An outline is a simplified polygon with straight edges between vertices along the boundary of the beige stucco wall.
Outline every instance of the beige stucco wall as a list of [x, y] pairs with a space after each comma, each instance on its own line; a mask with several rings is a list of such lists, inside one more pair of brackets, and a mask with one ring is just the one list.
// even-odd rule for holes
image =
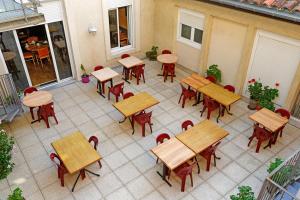
[[[236, 74], [235, 73], [236, 80], [230, 80], [235, 83], [235, 86], [241, 94], [246, 77], [254, 40], [255, 38], [256, 30], [260, 29], [300, 40], [300, 26], [296, 24], [274, 19], [237, 10], [210, 4], [203, 1], [181, 0], [155, 0], [155, 26], [154, 24], [155, 33], [154, 40], [155, 44], [162, 48], [168, 48], [176, 52], [176, 33], [178, 8], [184, 8], [199, 12], [205, 15], [205, 22], [203, 40], [198, 67], [200, 68], [202, 73], [206, 70], [207, 66], [210, 64], [209, 57], [214, 57], [209, 50], [212, 44], [212, 35], [214, 20], [220, 19], [226, 22], [222, 26], [222, 27], [231, 31], [235, 31], [234, 34], [239, 34], [229, 26], [225, 27], [227, 22], [236, 23], [246, 28], [246, 36], [240, 36], [237, 38], [245, 38], [244, 47], [239, 54], [239, 63], [237, 64], [238, 68]], [[290, 78], [294, 79], [293, 83], [290, 89], [288, 97], [284, 107], [291, 108], [293, 102], [290, 100], [295, 99], [296, 92], [299, 87], [299, 80], [295, 77], [299, 77], [300, 70], [299, 69], [296, 76]], [[229, 63], [234, 63], [237, 61], [226, 61], [226, 64], [224, 58], [219, 60], [224, 63], [217, 63], [221, 66], [225, 66]], [[237, 52], [233, 52], [234, 53], [227, 58], [232, 59]], [[218, 48], [224, 48], [220, 43]], [[231, 71], [225, 67], [222, 71], [226, 70]], [[213, 46], [218, 46], [218, 44], [213, 44]], [[243, 34], [243, 31], [239, 31]], [[187, 49], [187, 55], [189, 52]]]

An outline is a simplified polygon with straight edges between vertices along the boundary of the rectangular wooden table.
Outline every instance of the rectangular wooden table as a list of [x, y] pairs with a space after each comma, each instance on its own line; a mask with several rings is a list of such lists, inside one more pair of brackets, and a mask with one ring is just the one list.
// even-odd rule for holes
[[100, 160], [102, 158], [101, 157], [98, 152], [94, 149], [85, 137], [81, 132], [76, 132], [71, 134], [53, 142], [51, 144], [59, 157], [63, 163], [69, 173], [72, 174], [78, 172], [80, 172], [73, 186], [72, 191], [74, 191], [74, 189], [78, 180], [78, 179], [82, 172], [86, 171], [95, 175], [99, 176], [99, 175], [89, 171], [90, 170], [84, 169], [88, 166]]
[[219, 103], [220, 103], [219, 114], [217, 118], [217, 123], [222, 113], [222, 104], [224, 107], [228, 114], [233, 115], [227, 110], [227, 106], [229, 106], [237, 101], [241, 98], [241, 96], [229, 91], [218, 85], [213, 83], [212, 83], [200, 88], [199, 87], [199, 91], [205, 95], [209, 96], [210, 97]]
[[133, 133], [132, 134], [134, 133], [134, 127], [131, 119], [130, 118], [131, 117], [135, 114], [153, 106], [159, 103], [159, 101], [147, 93], [145, 92], [143, 92], [139, 93], [126, 99], [113, 104], [114, 107], [120, 112], [124, 115], [125, 119], [119, 123], [125, 122], [126, 118], [129, 118], [133, 129]]
[[[198, 154], [209, 147], [218, 142], [230, 134], [213, 122], [208, 120], [199, 123], [185, 131], [175, 136], [179, 140], [188, 147], [195, 153]], [[198, 168], [198, 173], [200, 173], [200, 169], [198, 164], [197, 162]]]
[[113, 84], [113, 80], [112, 79], [120, 75], [115, 71], [110, 68], [103, 68], [105, 69], [98, 70], [91, 73], [97, 80], [98, 92], [99, 94], [105, 98], [104, 94], [103, 93], [102, 85], [101, 84], [102, 82], [110, 80], [111, 86], [112, 88]]
[[126, 68], [125, 72], [125, 76], [124, 80], [129, 83], [131, 83], [127, 80], [129, 80], [129, 72], [131, 68], [138, 65], [143, 64], [143, 61], [133, 56], [132, 56], [125, 58], [118, 61], [121, 64]]
[[172, 139], [168, 140], [150, 150], [154, 153], [152, 154], [156, 155], [163, 163], [163, 174], [160, 174], [160, 172], [156, 172], [162, 177], [162, 179], [166, 182], [171, 186], [171, 184], [166, 180], [166, 176], [168, 171], [168, 169], [173, 170], [182, 164], [194, 157], [195, 157], [195, 153], [186, 146], [176, 138], [170, 138]]

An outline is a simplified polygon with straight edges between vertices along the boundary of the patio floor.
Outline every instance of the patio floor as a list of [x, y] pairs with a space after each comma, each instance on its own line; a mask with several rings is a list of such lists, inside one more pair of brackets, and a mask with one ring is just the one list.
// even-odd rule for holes
[[[28, 111], [17, 118], [7, 127], [16, 140], [13, 156], [16, 166], [7, 179], [0, 182], [0, 199], [6, 199], [9, 192], [18, 186], [23, 189], [26, 200], [55, 199], [77, 199], [96, 200], [100, 199], [115, 200], [124, 200], [137, 199], [152, 200], [169, 199], [173, 200], [180, 199], [190, 200], [197, 199], [213, 200], [228, 199], [232, 193], [236, 193], [238, 185], [250, 185], [257, 195], [267, 173], [266, 169], [269, 162], [276, 157], [286, 158], [295, 152], [300, 147], [300, 130], [288, 124], [283, 133], [283, 137], [270, 149], [261, 149], [259, 153], [255, 153], [256, 140], [247, 148], [248, 138], [252, 132], [252, 123], [247, 117], [251, 113], [247, 108], [247, 103], [240, 101], [232, 105], [233, 116], [225, 115], [219, 124], [231, 134], [222, 141], [217, 153], [221, 160], [217, 160], [217, 167], [211, 166], [210, 172], [205, 171], [206, 161], [200, 157], [201, 172], [198, 176], [196, 168], [193, 173], [194, 185], [193, 189], [188, 178], [185, 193], [180, 192], [180, 181], [172, 176], [170, 181], [174, 187], [170, 187], [161, 180], [155, 171], [163, 169], [161, 163], [156, 166], [156, 159], [149, 150], [155, 146], [155, 137], [160, 133], [165, 132], [171, 135], [175, 135], [181, 132], [181, 124], [184, 120], [189, 119], [196, 123], [204, 119], [200, 115], [201, 106], [192, 107], [193, 101], [188, 101], [184, 109], [177, 103], [181, 92], [179, 80], [189, 74], [177, 67], [176, 72], [177, 76], [172, 84], [169, 79], [165, 84], [161, 78], [157, 76], [161, 68], [161, 63], [146, 61], [146, 85], [142, 82], [137, 87], [135, 78], [130, 85], [125, 84], [125, 92], [131, 91], [135, 93], [145, 91], [157, 98], [161, 103], [148, 110], [153, 110], [153, 133], [149, 134], [149, 127], [146, 128], [147, 132], [146, 137], [141, 137], [141, 129], [137, 124], [135, 134], [131, 135], [131, 128], [128, 120], [122, 124], [117, 123], [124, 117], [112, 106], [114, 98], [109, 101], [96, 94], [96, 83], [94, 79], [89, 85], [78, 82], [50, 91], [54, 95], [56, 115], [59, 121], [58, 126], [51, 120], [51, 128], [47, 129], [44, 122], [30, 124], [31, 118]], [[66, 175], [65, 187], [61, 187], [57, 177], [56, 168], [50, 160], [49, 155], [53, 150], [50, 143], [77, 130], [79, 130], [87, 136], [96, 135], [100, 141], [98, 152], [104, 157], [101, 161], [103, 166], [101, 170], [96, 162], [90, 167], [91, 171], [100, 173], [101, 177], [95, 177], [88, 174], [85, 180], [79, 180], [74, 193], [70, 191], [77, 175]], [[216, 111], [211, 119], [215, 122]], [[117, 69], [121, 73], [121, 68]]]

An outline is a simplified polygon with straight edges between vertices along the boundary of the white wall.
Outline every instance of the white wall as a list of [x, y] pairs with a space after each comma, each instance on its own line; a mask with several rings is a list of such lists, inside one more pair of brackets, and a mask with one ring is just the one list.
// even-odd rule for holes
[[228, 84], [235, 85], [237, 78], [238, 74], [237, 73], [240, 66], [241, 58], [243, 50], [246, 37], [247, 27], [233, 22], [227, 21], [221, 19], [215, 18], [213, 21], [212, 30], [209, 49], [208, 60], [208, 65], [207, 67], [213, 64], [217, 64], [222, 72], [222, 84], [224, 85]]
[[253, 48], [252, 55], [245, 84], [244, 91], [244, 95], [249, 96], [247, 89], [247, 80], [254, 78], [258, 80], [259, 78], [262, 83], [271, 87], [275, 87], [275, 83], [277, 82], [280, 84], [279, 88], [279, 96], [275, 101], [278, 105], [283, 106], [285, 102], [289, 92], [293, 80], [300, 62], [300, 41], [292, 39], [271, 33], [262, 31], [258, 31], [256, 37], [255, 43]]

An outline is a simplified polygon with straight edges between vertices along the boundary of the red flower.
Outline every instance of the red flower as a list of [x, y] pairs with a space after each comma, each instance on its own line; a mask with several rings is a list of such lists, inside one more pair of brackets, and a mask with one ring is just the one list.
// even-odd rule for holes
[[274, 85], [277, 87], [279, 87], [279, 83], [278, 82]]
[[248, 83], [251, 83], [251, 80], [249, 80]]
[[255, 82], [257, 81], [253, 78], [253, 79], [250, 81], [254, 83]]

